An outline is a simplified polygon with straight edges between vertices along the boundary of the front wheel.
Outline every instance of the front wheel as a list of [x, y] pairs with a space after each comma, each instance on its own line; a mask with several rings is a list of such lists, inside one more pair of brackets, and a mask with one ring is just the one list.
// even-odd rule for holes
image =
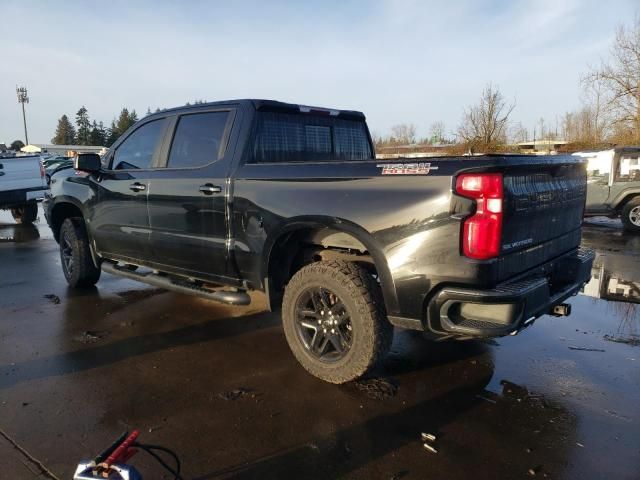
[[61, 227], [59, 240], [60, 254], [63, 272], [69, 285], [74, 288], [80, 288], [93, 286], [98, 281], [101, 271], [94, 263], [91, 254], [89, 242], [85, 227], [82, 218], [75, 217], [65, 219]]
[[353, 263], [340, 261], [311, 263], [298, 271], [292, 278], [285, 291], [282, 310], [284, 331], [289, 345], [296, 358], [305, 369], [318, 378], [336, 384], [344, 383], [361, 377], [384, 357], [391, 346], [393, 335], [393, 326], [388, 322], [379, 285], [366, 270]]
[[32, 223], [37, 219], [38, 206], [36, 202], [30, 202], [15, 208], [11, 208], [11, 212], [14, 219], [18, 224], [27, 224]]
[[623, 208], [621, 214], [621, 219], [625, 229], [630, 232], [636, 233], [640, 233], [640, 197], [635, 197], [628, 202]]

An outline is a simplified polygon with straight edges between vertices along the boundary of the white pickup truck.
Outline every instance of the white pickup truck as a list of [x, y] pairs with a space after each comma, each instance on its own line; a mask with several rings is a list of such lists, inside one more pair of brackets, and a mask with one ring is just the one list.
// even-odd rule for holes
[[10, 209], [13, 216], [17, 223], [31, 223], [36, 220], [38, 211], [37, 202], [43, 199], [47, 188], [44, 169], [39, 156], [0, 157], [0, 210]]

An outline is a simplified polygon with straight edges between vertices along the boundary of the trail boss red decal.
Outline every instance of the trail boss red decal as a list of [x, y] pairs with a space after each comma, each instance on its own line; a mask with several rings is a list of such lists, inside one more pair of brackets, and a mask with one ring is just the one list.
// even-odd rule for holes
[[437, 170], [438, 166], [432, 166], [431, 163], [397, 163], [393, 164], [378, 164], [377, 167], [382, 169], [382, 175], [425, 175], [429, 174], [431, 170]]

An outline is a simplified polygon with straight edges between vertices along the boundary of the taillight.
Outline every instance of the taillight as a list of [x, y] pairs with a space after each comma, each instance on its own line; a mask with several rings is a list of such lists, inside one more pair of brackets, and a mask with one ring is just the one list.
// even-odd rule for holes
[[44, 178], [45, 176], [45, 169], [41, 161], [40, 163], [40, 174], [41, 178]]
[[463, 235], [462, 248], [465, 256], [476, 259], [487, 259], [497, 257], [500, 251], [503, 215], [502, 211], [503, 203], [503, 174], [495, 173], [475, 174], [475, 173], [459, 175], [456, 182], [456, 192], [462, 196], [474, 199], [477, 205], [475, 214], [465, 220], [463, 228]]

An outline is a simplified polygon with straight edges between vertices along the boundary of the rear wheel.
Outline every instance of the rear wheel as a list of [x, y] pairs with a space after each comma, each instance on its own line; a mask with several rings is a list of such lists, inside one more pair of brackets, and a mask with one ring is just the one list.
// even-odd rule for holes
[[15, 208], [11, 208], [11, 212], [14, 219], [18, 224], [24, 224], [33, 223], [37, 217], [38, 207], [36, 202], [30, 202]]
[[79, 288], [93, 286], [98, 280], [100, 276], [101, 270], [94, 265], [91, 255], [89, 243], [83, 220], [78, 217], [74, 217], [65, 219], [61, 227], [59, 240], [60, 256], [64, 275], [69, 285], [74, 288]]
[[640, 233], [640, 197], [635, 197], [628, 202], [623, 208], [621, 214], [621, 218], [625, 229], [630, 232], [636, 233]]
[[379, 286], [371, 275], [364, 269], [353, 263], [338, 261], [313, 263], [301, 269], [293, 276], [286, 289], [283, 301], [283, 322], [286, 338], [293, 353], [304, 368], [318, 378], [333, 383], [344, 383], [361, 377], [384, 357], [390, 348], [393, 336], [393, 328], [387, 319]]

